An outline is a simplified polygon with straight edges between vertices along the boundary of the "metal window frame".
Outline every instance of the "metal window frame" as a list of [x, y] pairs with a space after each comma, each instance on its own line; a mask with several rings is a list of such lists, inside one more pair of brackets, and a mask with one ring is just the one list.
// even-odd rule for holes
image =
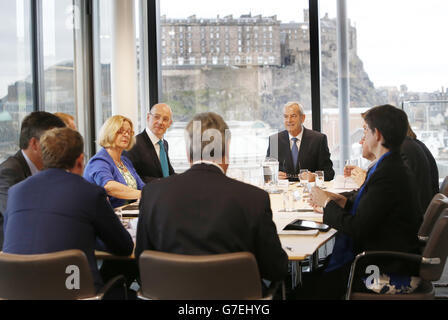
[[32, 0], [30, 8], [31, 12], [31, 60], [32, 58], [33, 99], [34, 106], [33, 111], [43, 111], [45, 106], [44, 76], [43, 53], [43, 35], [42, 12], [42, 0]]

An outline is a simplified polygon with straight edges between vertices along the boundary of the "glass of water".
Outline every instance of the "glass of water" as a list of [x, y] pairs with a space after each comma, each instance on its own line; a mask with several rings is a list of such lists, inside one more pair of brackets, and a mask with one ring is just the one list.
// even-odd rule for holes
[[324, 187], [324, 171], [317, 171], [315, 172], [316, 176], [316, 186], [320, 188]]

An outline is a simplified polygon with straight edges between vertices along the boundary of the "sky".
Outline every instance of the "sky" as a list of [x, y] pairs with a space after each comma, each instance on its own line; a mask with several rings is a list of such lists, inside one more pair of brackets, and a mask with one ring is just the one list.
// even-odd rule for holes
[[[448, 43], [446, 35], [448, 31], [448, 0], [347, 0], [348, 16], [357, 29], [358, 41], [358, 55], [364, 63], [364, 67], [375, 87], [407, 85], [410, 91], [421, 91], [432, 92], [448, 86]], [[303, 9], [308, 7], [308, 0], [227, 0], [223, 1], [211, 0], [161, 0], [161, 14], [171, 18], [185, 18], [194, 14], [198, 17], [206, 18], [221, 17], [232, 14], [236, 17], [246, 14], [269, 16], [276, 15], [282, 22], [303, 21]], [[30, 60], [29, 33], [24, 23], [29, 24], [29, 15], [22, 13], [27, 12], [28, 0], [0, 0], [0, 39], [2, 43], [17, 43], [13, 46], [3, 46], [0, 52], [0, 98], [5, 94], [12, 79], [17, 80], [25, 78], [30, 72], [30, 65], [23, 62]], [[66, 8], [72, 0], [46, 0], [46, 15], [55, 15], [54, 11], [48, 9], [56, 4], [58, 24], [51, 23], [51, 18], [45, 18], [44, 27], [49, 29], [57, 27], [57, 36], [48, 39], [58, 42], [56, 46], [50, 41], [45, 41], [46, 63], [50, 63], [58, 57], [67, 55], [61, 51], [71, 50], [73, 38], [63, 26], [68, 18]], [[336, 0], [320, 0], [321, 17], [328, 11], [330, 17], [336, 17]], [[22, 40], [22, 45], [16, 42], [19, 36]], [[55, 56], [50, 56], [53, 51]]]
[[[356, 25], [358, 38], [358, 53], [370, 78], [374, 83], [375, 87], [384, 86], [399, 86], [405, 83], [411, 91], [421, 91], [432, 92], [448, 86], [448, 61], [447, 57], [448, 45], [446, 34], [448, 30], [448, 1], [444, 0], [347, 0], [347, 13], [352, 25]], [[308, 0], [231, 0], [221, 1], [199, 0], [160, 0], [161, 6], [161, 14], [171, 18], [184, 18], [194, 14], [199, 18], [215, 17], [218, 13], [221, 17], [232, 14], [236, 17], [246, 14], [269, 16], [276, 15], [282, 22], [303, 21], [303, 8], [308, 8]], [[336, 0], [320, 0], [320, 7], [321, 16], [328, 12], [330, 17], [336, 17]]]

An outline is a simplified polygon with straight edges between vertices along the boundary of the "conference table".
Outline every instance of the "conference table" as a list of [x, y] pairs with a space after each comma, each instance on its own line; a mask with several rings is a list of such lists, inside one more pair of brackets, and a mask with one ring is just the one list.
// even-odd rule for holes
[[[293, 288], [301, 282], [302, 278], [302, 267], [305, 262], [308, 264], [310, 272], [318, 266], [319, 258], [319, 249], [324, 248], [326, 252], [326, 246], [334, 237], [337, 231], [333, 229], [323, 232], [315, 230], [307, 231], [284, 231], [283, 227], [297, 219], [308, 220], [322, 223], [323, 215], [313, 211], [304, 192], [304, 187], [297, 182], [283, 185], [270, 193], [271, 208], [273, 213], [273, 220], [276, 226], [282, 246], [288, 256], [291, 267], [292, 284]], [[138, 211], [135, 207], [131, 210], [126, 210], [122, 207], [115, 210], [135, 241], [136, 227], [137, 218], [131, 216], [138, 216]], [[337, 177], [337, 179], [324, 183], [324, 189], [337, 193], [353, 189], [355, 187], [352, 183], [348, 184], [341, 182], [341, 177]], [[100, 251], [96, 251], [96, 257], [103, 260], [114, 259], [133, 259], [134, 255], [123, 257], [118, 257], [108, 253]], [[294, 193], [293, 207], [288, 209], [294, 211], [286, 211], [284, 201], [284, 192], [287, 190]]]

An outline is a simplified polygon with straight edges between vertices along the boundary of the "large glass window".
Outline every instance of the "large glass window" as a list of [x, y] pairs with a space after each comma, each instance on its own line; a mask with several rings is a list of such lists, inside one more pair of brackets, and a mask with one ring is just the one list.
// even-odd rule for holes
[[79, 12], [80, 8], [74, 5], [72, 0], [42, 0], [42, 7], [43, 52], [45, 106], [45, 110], [49, 112], [62, 112], [77, 116], [76, 104], [75, 71], [76, 66], [74, 57], [75, 55], [74, 28], [80, 28]]
[[[95, 58], [94, 62], [95, 74], [95, 82], [96, 128], [97, 132], [106, 119], [112, 115], [111, 67], [113, 50], [120, 50], [113, 47], [113, 26], [115, 18], [113, 12], [114, 1], [106, 0], [94, 0], [94, 46]], [[138, 104], [139, 122], [134, 124], [136, 132], [140, 130], [145, 126], [145, 112], [149, 103], [149, 90], [147, 64], [148, 58], [147, 54], [148, 50], [147, 35], [147, 15], [146, 0], [133, 0], [134, 10], [135, 41], [137, 56], [137, 74], [134, 76], [138, 79], [137, 83], [138, 95]]]
[[[448, 26], [445, 14], [448, 9], [448, 2], [441, 0], [420, 1], [416, 0], [401, 0], [389, 1], [385, 0], [365, 1], [347, 0], [347, 14], [349, 19], [348, 42], [350, 93], [350, 133], [351, 157], [358, 160], [361, 156], [361, 150], [358, 142], [362, 134], [360, 127], [361, 119], [360, 114], [375, 105], [388, 103], [404, 109], [408, 114], [410, 122], [418, 138], [426, 144], [437, 161], [441, 179], [448, 174], [448, 131], [447, 126], [448, 114], [446, 108], [448, 63], [446, 57], [448, 46], [443, 40], [443, 35]], [[339, 140], [338, 79], [337, 41], [335, 29], [336, 23], [336, 0], [321, 0], [322, 80], [323, 132], [327, 134], [332, 155], [339, 165]]]
[[18, 143], [19, 139], [20, 124], [27, 113], [33, 111], [33, 99], [31, 63], [30, 12], [30, 0], [13, 0], [9, 1], [0, 1], [0, 37], [1, 41], [0, 60], [0, 163], [19, 149]]
[[[187, 2], [180, 0], [160, 0], [160, 8], [161, 39], [178, 36], [178, 26], [191, 30], [192, 37], [191, 50], [182, 52], [178, 47], [162, 53], [162, 79], [163, 83], [161, 100], [172, 107], [174, 114], [174, 123], [165, 137], [170, 143], [170, 159], [177, 171], [186, 169], [188, 165], [185, 152], [183, 129], [194, 114], [206, 111], [212, 111], [222, 115], [229, 125], [232, 132], [230, 151], [230, 168], [237, 170], [257, 167], [266, 154], [269, 135], [284, 129], [283, 120], [283, 106], [290, 101], [298, 101], [303, 104], [308, 115], [306, 125], [311, 128], [310, 67], [308, 5], [308, 0], [284, 0], [262, 4], [258, 1], [237, 1], [213, 2], [202, 0], [194, 0]], [[287, 33], [291, 30], [301, 30], [298, 40], [287, 39]], [[210, 44], [220, 36], [224, 39], [225, 49]], [[181, 61], [196, 61], [187, 65]], [[264, 41], [251, 41], [262, 37]]]

